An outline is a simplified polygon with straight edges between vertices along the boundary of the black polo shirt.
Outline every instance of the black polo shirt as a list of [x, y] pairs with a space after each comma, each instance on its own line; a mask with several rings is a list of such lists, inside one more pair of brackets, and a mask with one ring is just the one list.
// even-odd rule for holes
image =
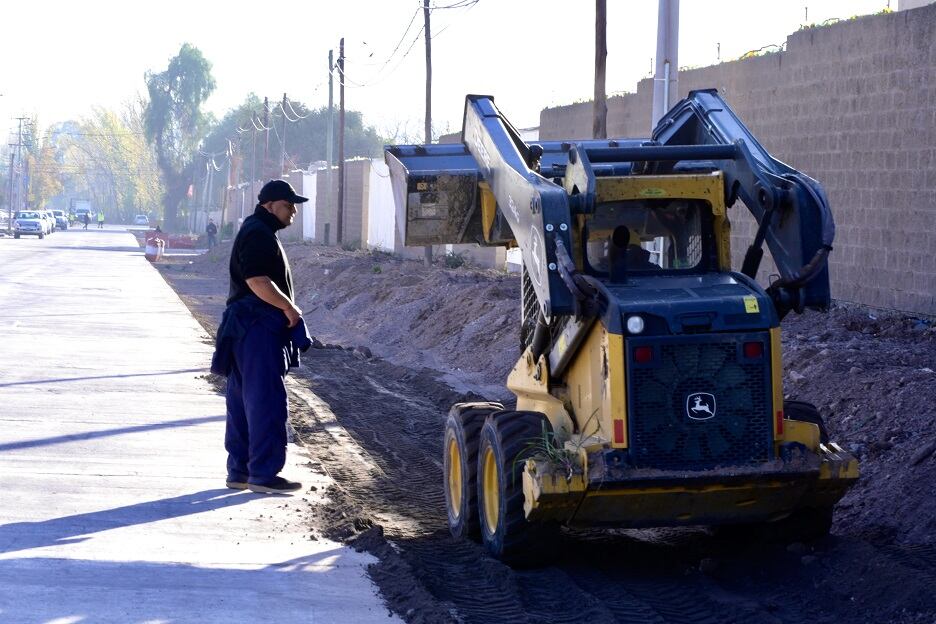
[[254, 214], [246, 218], [234, 241], [230, 261], [230, 288], [227, 305], [252, 293], [246, 281], [249, 277], [268, 276], [289, 299], [293, 300], [293, 285], [290, 266], [282, 246], [275, 233], [285, 226], [272, 214], [258, 204]]

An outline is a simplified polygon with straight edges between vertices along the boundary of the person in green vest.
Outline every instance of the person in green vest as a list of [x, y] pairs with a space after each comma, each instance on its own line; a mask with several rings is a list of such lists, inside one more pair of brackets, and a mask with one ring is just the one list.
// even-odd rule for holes
[[97, 216], [98, 229], [103, 229], [104, 222], [105, 218], [103, 210], [100, 210]]

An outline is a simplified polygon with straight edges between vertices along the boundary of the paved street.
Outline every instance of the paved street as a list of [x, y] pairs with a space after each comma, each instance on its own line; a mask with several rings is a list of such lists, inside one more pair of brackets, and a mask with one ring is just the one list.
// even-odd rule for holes
[[[208, 337], [123, 228], [58, 232], [43, 240], [0, 238], [0, 542], [0, 622], [70, 624], [80, 622], [392, 622], [364, 571], [372, 558], [323, 539], [313, 539], [299, 518], [313, 492], [290, 496], [266, 496], [224, 489], [224, 401], [204, 378], [212, 349]], [[301, 451], [291, 446], [285, 476], [316, 483]]]

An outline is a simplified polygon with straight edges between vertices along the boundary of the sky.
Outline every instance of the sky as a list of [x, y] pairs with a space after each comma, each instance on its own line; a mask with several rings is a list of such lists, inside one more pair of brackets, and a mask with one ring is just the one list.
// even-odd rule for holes
[[[197, 46], [211, 63], [217, 87], [205, 107], [219, 117], [244, 100], [249, 91], [278, 101], [284, 95], [313, 107], [328, 105], [328, 49], [338, 55], [339, 38], [345, 37], [347, 108], [362, 111], [365, 121], [385, 137], [402, 132], [421, 140], [425, 102], [425, 54], [421, 0], [283, 0], [261, 3], [238, 0], [84, 0], [33, 0], [4, 4], [5, 32], [0, 41], [0, 122], [13, 129], [17, 115], [38, 115], [40, 126], [86, 116], [94, 105], [115, 108], [145, 92], [144, 72], [164, 70], [185, 41]], [[517, 128], [537, 126], [541, 108], [591, 99], [593, 93], [595, 4], [590, 0], [481, 0], [469, 7], [432, 10], [433, 127], [440, 133], [460, 131], [465, 93], [493, 94], [500, 109]], [[719, 62], [732, 60], [753, 49], [780, 44], [803, 24], [878, 12], [888, 6], [888, 0], [681, 0], [678, 66], [697, 67]], [[639, 80], [652, 74], [658, 6], [657, 0], [608, 0], [607, 93], [634, 91]], [[462, 4], [466, 0], [431, 0], [432, 7]]]

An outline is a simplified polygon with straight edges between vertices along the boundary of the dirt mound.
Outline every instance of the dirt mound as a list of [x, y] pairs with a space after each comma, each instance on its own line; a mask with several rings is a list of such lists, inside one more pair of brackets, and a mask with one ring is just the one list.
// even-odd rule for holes
[[498, 272], [467, 269], [445, 269], [437, 266], [426, 267], [419, 262], [402, 260], [383, 253], [355, 253], [308, 245], [291, 245], [287, 249], [293, 269], [298, 301], [311, 332], [323, 341], [367, 346], [376, 354], [406, 366], [431, 368], [449, 374], [456, 386], [460, 382], [485, 389], [487, 394], [504, 397], [503, 382], [519, 356], [519, 278]]
[[784, 322], [785, 391], [788, 396], [814, 402], [826, 421], [831, 437], [860, 457], [862, 478], [837, 507], [836, 523], [839, 528], [909, 543], [936, 543], [936, 501], [931, 495], [936, 473], [936, 326], [924, 320], [893, 314], [884, 315], [839, 308], [826, 315], [811, 313]]

